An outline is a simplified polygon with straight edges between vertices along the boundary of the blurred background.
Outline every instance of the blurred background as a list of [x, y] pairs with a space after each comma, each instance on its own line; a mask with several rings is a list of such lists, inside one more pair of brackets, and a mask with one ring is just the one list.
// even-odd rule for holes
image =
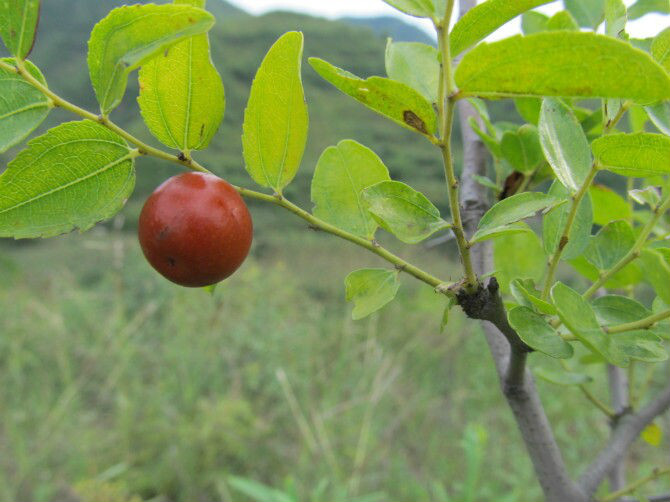
[[[492, 362], [479, 329], [454, 309], [446, 332], [439, 331], [445, 300], [405, 276], [398, 299], [376, 315], [354, 324], [344, 297], [343, 277], [356, 268], [382, 265], [372, 256], [332, 237], [312, 232], [299, 220], [277, 209], [250, 202], [256, 230], [252, 255], [238, 273], [213, 293], [178, 288], [157, 275], [144, 260], [135, 237], [137, 217], [147, 194], [178, 170], [144, 157], [138, 161], [138, 189], [121, 214], [85, 234], [74, 234], [43, 241], [0, 241], [0, 500], [43, 502], [188, 502], [407, 501], [535, 501], [541, 497], [516, 427], [500, 393]], [[306, 56], [318, 56], [362, 76], [383, 75], [385, 40], [434, 42], [424, 27], [398, 17], [320, 18], [294, 12], [266, 12], [274, 5], [237, 0], [255, 14], [219, 0], [207, 2], [219, 21], [211, 32], [213, 59], [222, 76], [227, 94], [226, 118], [209, 151], [195, 156], [212, 170], [235, 184], [252, 185], [243, 167], [240, 136], [243, 112], [253, 75], [270, 45], [285, 31], [299, 29], [306, 34]], [[309, 146], [299, 175], [286, 196], [309, 208], [309, 181], [322, 149], [347, 137], [376, 150], [394, 177], [424, 191], [447, 215], [439, 153], [424, 140], [382, 119], [333, 89], [305, 65], [304, 78], [311, 119]], [[86, 69], [86, 42], [92, 26], [122, 0], [44, 0], [37, 43], [31, 59], [43, 70], [52, 90], [92, 110], [96, 108]], [[544, 401], [571, 470], [577, 473], [608, 433], [608, 424], [575, 389], [539, 382]], [[456, 255], [450, 244], [429, 249], [388, 243], [402, 255], [446, 279], [459, 276]], [[132, 78], [126, 100], [112, 118], [139, 136], [155, 144], [143, 125], [136, 105], [137, 85]], [[641, 442], [633, 451], [629, 470], [645, 474], [652, 465], [667, 462], [668, 438], [657, 448]], [[512, 103], [500, 102], [493, 107], [495, 118], [521, 123]], [[75, 117], [56, 110], [41, 130]], [[593, 391], [606, 397], [604, 376], [596, 370]], [[0, 157], [0, 169], [18, 153], [16, 149]]]

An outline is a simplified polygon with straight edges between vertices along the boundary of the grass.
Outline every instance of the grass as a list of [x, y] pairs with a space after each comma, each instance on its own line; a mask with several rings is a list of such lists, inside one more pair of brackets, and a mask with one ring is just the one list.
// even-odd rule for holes
[[[501, 397], [491, 361], [479, 330], [454, 310], [445, 334], [438, 329], [445, 302], [429, 289], [405, 277], [398, 299], [373, 318], [354, 323], [343, 297], [343, 277], [354, 268], [381, 263], [348, 245], [309, 231], [282, 215], [260, 214], [254, 254], [239, 273], [218, 288], [213, 296], [199, 290], [180, 289], [161, 279], [145, 263], [132, 236], [109, 227], [43, 242], [5, 245], [0, 248], [0, 314], [3, 329], [0, 338], [0, 500], [109, 502], [165, 501], [244, 501], [239, 483], [258, 481], [300, 500], [497, 501], [539, 500], [540, 494], [513, 420]], [[572, 470], [584, 465], [607, 434], [607, 423], [571, 388], [541, 384], [544, 400]], [[638, 445], [630, 465], [642, 475], [662, 461], [668, 440], [660, 448]], [[406, 248], [401, 252], [447, 278], [453, 265], [436, 252]], [[604, 396], [602, 374], [593, 389]]]

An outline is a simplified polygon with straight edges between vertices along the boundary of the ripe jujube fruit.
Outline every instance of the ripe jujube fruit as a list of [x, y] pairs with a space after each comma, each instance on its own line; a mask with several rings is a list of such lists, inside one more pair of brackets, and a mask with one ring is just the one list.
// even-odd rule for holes
[[235, 272], [247, 257], [252, 241], [253, 232], [251, 216], [242, 198], [230, 184], [214, 175], [189, 172], [170, 178], [157, 188], [145, 203], [139, 218], [139, 240], [145, 256], [154, 269], [170, 281], [186, 287], [201, 287], [218, 283]]

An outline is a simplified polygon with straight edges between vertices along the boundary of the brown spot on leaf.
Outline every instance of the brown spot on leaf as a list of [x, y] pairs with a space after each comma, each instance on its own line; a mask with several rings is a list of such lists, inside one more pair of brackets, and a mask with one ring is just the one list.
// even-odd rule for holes
[[205, 126], [204, 122], [201, 126], [200, 130], [200, 134], [199, 135], [200, 139], [202, 139], [204, 135]]
[[416, 129], [424, 134], [429, 134], [427, 130], [425, 122], [420, 118], [417, 114], [410, 110], [403, 111], [403, 119], [406, 124]]

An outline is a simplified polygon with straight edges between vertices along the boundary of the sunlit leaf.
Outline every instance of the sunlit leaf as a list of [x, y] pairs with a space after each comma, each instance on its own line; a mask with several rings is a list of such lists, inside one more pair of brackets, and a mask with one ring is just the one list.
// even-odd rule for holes
[[[455, 73], [456, 82], [462, 93], [468, 96], [493, 97], [546, 96], [624, 98], [647, 104], [670, 99], [670, 76], [647, 54], [622, 41], [606, 36], [583, 32], [557, 31], [524, 36], [519, 35], [496, 42], [480, 44], [464, 56]], [[646, 75], [642, 80], [638, 75]], [[620, 71], [623, 66], [627, 72]]]
[[609, 135], [596, 139], [591, 146], [597, 161], [601, 167], [621, 175], [635, 177], [645, 177], [661, 175], [670, 173], [670, 137], [658, 134], [646, 133], [636, 133], [634, 134], [619, 134]]
[[516, 0], [512, 2], [508, 0], [487, 0], [469, 10], [456, 24], [453, 28], [450, 35], [450, 41], [452, 56], [456, 56], [485, 38], [509, 21], [529, 10], [541, 5], [548, 3], [554, 0]]
[[21, 152], [0, 177], [0, 237], [29, 238], [56, 236], [76, 228], [85, 231], [96, 223], [112, 216], [121, 208], [134, 188], [135, 176], [133, 161], [137, 154], [129, 149], [124, 140], [101, 125], [90, 121], [82, 121], [63, 124], [30, 141], [27, 148]]
[[246, 168], [253, 180], [261, 186], [270, 187], [280, 193], [294, 178], [300, 166], [307, 141], [309, 119], [301, 77], [301, 67], [303, 47], [303, 34], [298, 32], [289, 32], [280, 37], [270, 49], [264, 59], [255, 77], [244, 117], [243, 138], [243, 149]]
[[[169, 48], [143, 65], [139, 72], [139, 80], [140, 94], [138, 100], [142, 117], [154, 136], [167, 146], [181, 151], [196, 150], [206, 148], [217, 130], [222, 120], [225, 106], [224, 89], [219, 75], [210, 58], [209, 41], [207, 35], [203, 34], [188, 39]], [[204, 0], [181, 0], [174, 3], [189, 3], [204, 8]]]
[[186, 38], [204, 33], [214, 25], [214, 17], [204, 10], [187, 5], [157, 5], [151, 4], [137, 5], [123, 6], [113, 10], [93, 28], [89, 42], [88, 63], [91, 80], [103, 114], [107, 114], [120, 103], [125, 92], [129, 73], [165, 49]]

